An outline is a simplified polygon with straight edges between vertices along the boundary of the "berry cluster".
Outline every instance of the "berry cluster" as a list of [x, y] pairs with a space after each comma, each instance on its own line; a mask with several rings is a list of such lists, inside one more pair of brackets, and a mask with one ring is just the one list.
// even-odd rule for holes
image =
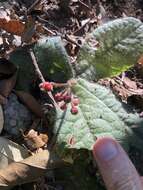
[[[73, 96], [71, 92], [70, 87], [67, 88], [67, 89], [62, 92], [60, 92], [56, 93], [54, 97], [59, 106], [62, 110], [66, 110], [67, 108], [67, 104], [70, 103], [71, 103], [71, 113], [73, 114], [77, 114], [78, 112], [79, 99], [77, 97]], [[46, 91], [48, 92], [52, 91], [54, 90], [52, 89], [58, 85], [56, 84], [51, 82], [46, 82], [48, 81], [41, 83], [39, 86], [42, 91]], [[55, 84], [55, 86], [53, 85]]]
[[63, 93], [62, 92], [55, 94], [55, 99], [58, 103], [60, 107], [62, 110], [66, 110], [67, 108], [67, 104], [70, 103], [71, 103], [71, 113], [73, 114], [77, 114], [78, 112], [79, 99], [78, 98], [73, 96], [71, 93], [69, 95], [68, 93], [67, 91]]

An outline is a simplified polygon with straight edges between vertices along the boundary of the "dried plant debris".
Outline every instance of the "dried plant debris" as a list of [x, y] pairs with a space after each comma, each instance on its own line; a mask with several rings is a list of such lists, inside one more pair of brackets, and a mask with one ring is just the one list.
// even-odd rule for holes
[[112, 88], [114, 92], [114, 93], [118, 95], [122, 100], [123, 102], [127, 103], [128, 98], [135, 95], [138, 96], [142, 96], [143, 94], [143, 88], [140, 88], [138, 87], [136, 82], [127, 77], [125, 77], [122, 79], [119, 77], [117, 77], [110, 80], [111, 89]]
[[26, 183], [34, 181], [47, 172], [48, 165], [49, 159], [49, 152], [46, 150], [29, 157], [25, 159], [11, 164], [6, 168], [0, 170], [0, 176], [2, 176], [0, 179], [0, 187], [2, 190], [9, 189], [16, 185], [20, 185]]
[[32, 129], [25, 135], [23, 135], [25, 141], [29, 149], [33, 151], [33, 150], [37, 150], [37, 149], [46, 147], [46, 146], [48, 142], [48, 135], [43, 133], [38, 134], [38, 132], [33, 129]]
[[1, 159], [0, 165], [0, 169], [4, 169], [11, 163], [20, 161], [30, 156], [30, 155], [27, 149], [7, 139], [3, 137], [0, 137], [0, 161]]

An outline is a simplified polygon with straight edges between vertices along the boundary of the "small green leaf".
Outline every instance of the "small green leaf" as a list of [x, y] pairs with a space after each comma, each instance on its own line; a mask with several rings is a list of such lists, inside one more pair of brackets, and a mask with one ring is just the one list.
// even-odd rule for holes
[[[82, 75], [89, 79], [96, 79], [113, 76], [117, 75], [126, 70], [135, 64], [140, 56], [143, 52], [143, 25], [141, 21], [137, 19], [130, 17], [126, 17], [128, 18], [123, 18], [114, 20], [100, 26], [91, 34], [88, 37], [80, 51], [78, 58], [78, 64], [80, 73], [84, 73]], [[96, 48], [95, 44], [96, 40], [99, 42], [99, 48]]]
[[41, 38], [35, 46], [34, 49], [34, 51], [43, 74], [47, 75], [50, 80], [58, 82], [65, 82], [73, 76], [72, 73], [72, 71], [69, 63], [69, 59], [66, 51], [63, 45], [62, 41], [60, 37], [52, 37], [48, 38], [44, 37], [46, 38]]
[[[60, 37], [43, 37], [32, 47], [34, 52], [40, 69], [42, 73], [45, 78], [51, 81], [60, 82], [65, 82], [73, 76], [72, 70], [69, 63], [69, 59]], [[36, 78], [35, 69], [32, 63], [32, 61], [29, 52], [29, 47], [25, 48], [24, 47], [18, 49], [11, 54], [10, 59], [19, 69], [18, 78], [16, 86], [16, 89], [20, 90], [29, 91], [32, 85], [31, 85], [35, 78]]]
[[142, 147], [142, 142], [136, 135], [131, 128], [136, 126], [136, 128], [142, 126], [143, 121], [136, 113], [132, 114], [125, 110], [123, 105], [119, 102], [110, 90], [100, 85], [88, 82], [83, 79], [79, 79], [77, 84], [73, 88], [74, 94], [78, 96], [80, 100], [79, 111], [78, 115], [72, 115], [70, 111], [70, 103], [67, 110], [68, 111], [64, 112], [58, 111], [57, 116], [57, 120], [55, 124], [55, 134], [58, 130], [58, 143], [63, 149], [67, 148], [82, 149], [82, 148], [91, 150], [95, 141], [97, 137], [108, 136], [116, 138], [120, 142], [127, 148], [131, 144], [135, 144], [133, 145]]

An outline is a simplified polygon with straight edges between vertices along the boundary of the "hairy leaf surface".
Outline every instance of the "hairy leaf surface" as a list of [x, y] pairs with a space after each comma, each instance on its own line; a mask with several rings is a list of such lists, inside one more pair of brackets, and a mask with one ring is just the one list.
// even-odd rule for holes
[[97, 137], [108, 136], [116, 138], [120, 142], [126, 147], [131, 144], [136, 146], [140, 146], [142, 142], [140, 138], [136, 136], [135, 132], [131, 128], [133, 127], [142, 130], [142, 126], [143, 120], [135, 113], [133, 114], [126, 110], [123, 106], [116, 98], [110, 90], [100, 85], [88, 82], [83, 79], [79, 79], [77, 84], [73, 88], [73, 92], [80, 98], [79, 113], [76, 115], [72, 115], [70, 111], [70, 103], [68, 109], [64, 112], [59, 111], [57, 115], [57, 120], [55, 124], [55, 134], [58, 130], [58, 142], [62, 147], [67, 148], [72, 148], [79, 149], [83, 148], [91, 150], [94, 143]]
[[[80, 52], [78, 58], [79, 70], [82, 74], [84, 72], [83, 76], [89, 79], [96, 79], [106, 77], [114, 76], [126, 70], [135, 64], [140, 56], [143, 52], [143, 25], [141, 21], [137, 19], [130, 17], [119, 19], [114, 20], [100, 26], [92, 33], [88, 36]], [[100, 42], [99, 43], [99, 47], [96, 46], [96, 41]]]

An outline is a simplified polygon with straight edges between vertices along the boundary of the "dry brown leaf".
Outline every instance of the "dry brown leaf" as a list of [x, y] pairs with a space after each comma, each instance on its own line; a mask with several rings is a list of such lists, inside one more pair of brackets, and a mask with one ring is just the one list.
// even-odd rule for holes
[[125, 77], [123, 81], [118, 77], [116, 77], [110, 80], [110, 84], [114, 92], [115, 93], [121, 98], [123, 102], [127, 103], [127, 100], [129, 97], [134, 95], [141, 96], [143, 95], [143, 89], [139, 88], [137, 88], [136, 82], [129, 79], [130, 78]]
[[42, 116], [43, 118], [43, 113], [42, 108], [40, 104], [38, 102], [33, 96], [23, 91], [15, 91], [15, 93], [21, 101], [21, 102], [27, 106], [36, 116], [41, 118]]
[[26, 136], [25, 134], [24, 137], [25, 142], [26, 140], [26, 144], [27, 144], [29, 149], [32, 150], [38, 149], [42, 147], [47, 144], [48, 140], [48, 135], [46, 134], [41, 133], [39, 134], [33, 129], [31, 129]]
[[48, 164], [49, 160], [49, 154], [48, 150], [43, 150], [43, 151], [38, 153], [23, 160], [19, 162], [17, 162], [10, 164], [7, 168], [0, 170], [0, 189], [3, 190], [11, 189], [14, 186], [30, 182], [34, 181], [38, 178], [45, 174], [47, 171]]
[[22, 160], [28, 157], [29, 157], [29, 153], [28, 153], [27, 149], [26, 149], [19, 145], [5, 138], [1, 137], [0, 138], [0, 169], [6, 168], [9, 164], [13, 162], [17, 162]]
[[133, 94], [131, 92], [122, 85], [117, 83], [116, 80], [115, 82], [113, 78], [110, 82], [112, 88], [115, 94], [121, 98], [123, 102], [127, 103], [127, 101], [128, 97], [129, 97]]
[[25, 26], [21, 21], [12, 19], [10, 20], [8, 20], [4, 18], [0, 18], [0, 28], [7, 31], [8, 32], [16, 35], [20, 35], [21, 36], [24, 31], [25, 27]]
[[132, 89], [137, 90], [137, 86], [136, 82], [128, 78], [129, 77], [125, 77], [124, 76], [123, 83], [125, 86], [126, 87], [129, 89]]
[[17, 77], [17, 72], [15, 72], [12, 77], [11, 77], [7, 79], [1, 80], [0, 83], [0, 94], [5, 97], [8, 97], [14, 87], [16, 83]]

